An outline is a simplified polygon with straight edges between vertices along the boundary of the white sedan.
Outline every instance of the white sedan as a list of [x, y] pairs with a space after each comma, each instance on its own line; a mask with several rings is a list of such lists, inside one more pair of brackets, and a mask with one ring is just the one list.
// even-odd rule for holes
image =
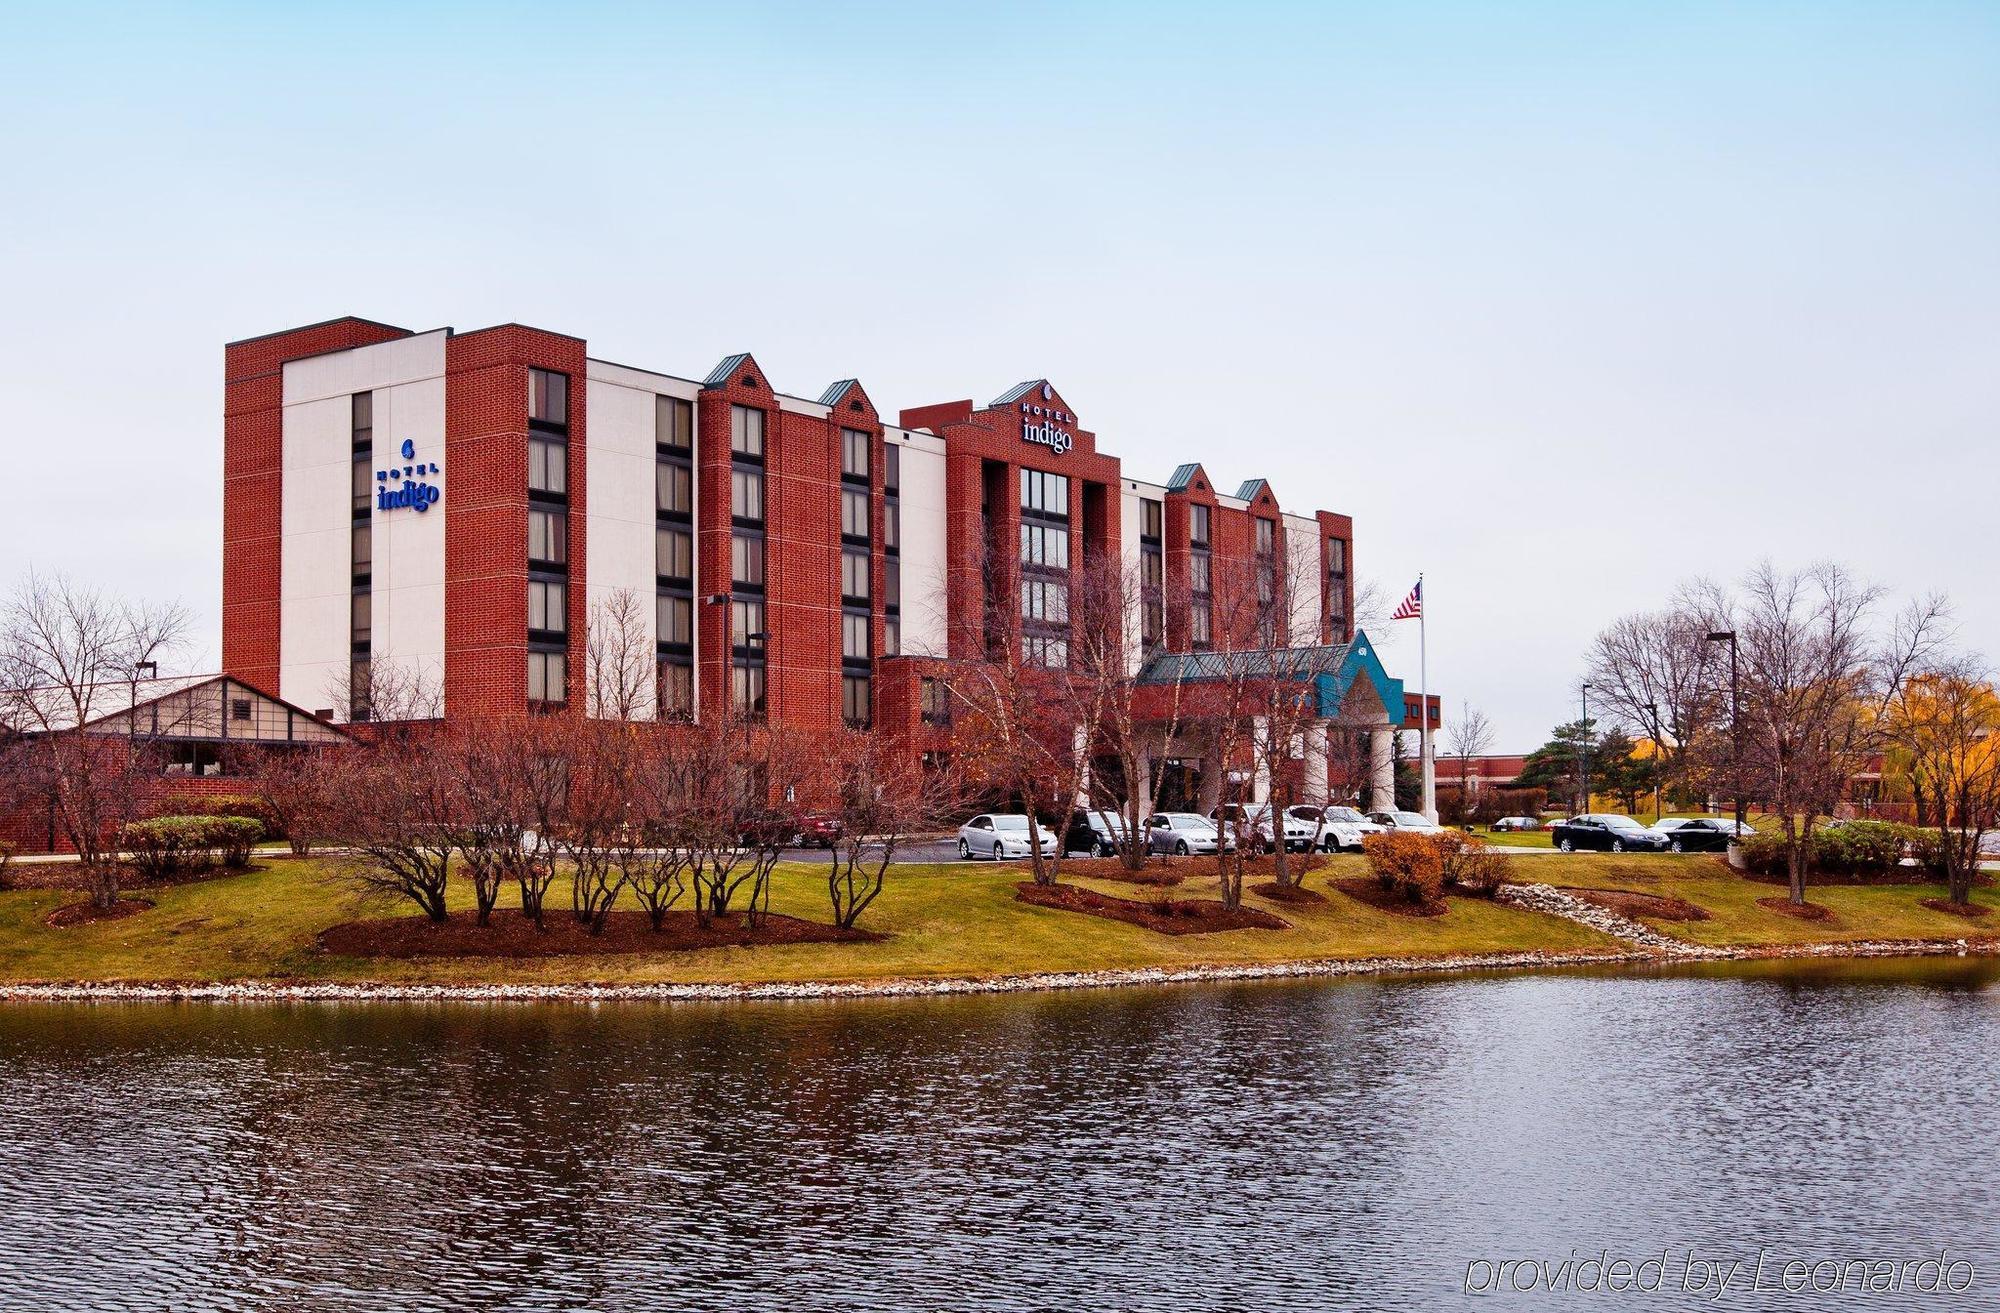
[[[959, 828], [958, 847], [961, 859], [984, 857], [994, 861], [1030, 855], [1031, 835], [1028, 816], [1021, 814], [983, 814], [972, 818]], [[1039, 833], [1040, 847], [1044, 856], [1054, 856], [1058, 845], [1057, 836], [1047, 827], [1041, 827]]]
[[1443, 832], [1443, 828], [1415, 812], [1396, 810], [1369, 813], [1369, 819], [1391, 831], [1422, 834], [1435, 834]]

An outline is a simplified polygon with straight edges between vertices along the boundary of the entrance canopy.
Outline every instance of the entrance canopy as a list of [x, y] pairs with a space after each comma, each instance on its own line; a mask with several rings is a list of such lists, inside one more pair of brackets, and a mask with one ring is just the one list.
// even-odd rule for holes
[[[1343, 644], [1271, 649], [1159, 654], [1144, 665], [1136, 680], [1143, 685], [1182, 685], [1219, 684], [1243, 680], [1281, 680], [1313, 684], [1320, 717], [1332, 719], [1346, 716], [1371, 723], [1400, 723], [1404, 695], [1402, 681], [1388, 676], [1365, 632], [1357, 631], [1352, 641]], [[1348, 696], [1358, 688], [1360, 698], [1349, 706]]]

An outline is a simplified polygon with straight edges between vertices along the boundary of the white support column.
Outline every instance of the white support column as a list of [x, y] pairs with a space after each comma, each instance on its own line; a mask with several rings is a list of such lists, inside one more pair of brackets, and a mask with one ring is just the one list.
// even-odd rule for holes
[[1394, 730], [1386, 726], [1369, 731], [1370, 768], [1369, 811], [1387, 811], [1395, 808], [1394, 783]]
[[1312, 722], [1304, 730], [1304, 745], [1302, 801], [1308, 805], [1322, 807], [1328, 805], [1328, 725], [1324, 722]]

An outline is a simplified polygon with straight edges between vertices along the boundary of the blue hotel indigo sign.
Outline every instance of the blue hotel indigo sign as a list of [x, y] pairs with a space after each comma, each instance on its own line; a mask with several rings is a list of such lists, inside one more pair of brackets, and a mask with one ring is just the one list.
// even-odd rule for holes
[[400, 453], [405, 461], [412, 462], [401, 467], [378, 470], [375, 476], [378, 484], [376, 506], [381, 512], [408, 507], [422, 513], [441, 499], [441, 488], [426, 481], [425, 476], [435, 476], [441, 472], [437, 463], [416, 462], [414, 442], [407, 439], [401, 444]]

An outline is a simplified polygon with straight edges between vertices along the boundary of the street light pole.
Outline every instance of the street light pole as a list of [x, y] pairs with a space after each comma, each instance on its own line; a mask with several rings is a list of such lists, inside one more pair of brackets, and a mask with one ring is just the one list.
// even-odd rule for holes
[[1742, 742], [1740, 708], [1740, 692], [1737, 633], [1733, 630], [1712, 632], [1706, 635], [1707, 642], [1728, 642], [1730, 651], [1731, 726], [1732, 751], [1731, 756], [1732, 787], [1734, 794], [1734, 816], [1737, 833], [1741, 834], [1746, 818], [1746, 807], [1741, 777]]
[[1588, 692], [1591, 686], [1590, 682], [1584, 682], [1581, 687], [1582, 717], [1580, 723], [1579, 755], [1581, 787], [1581, 811], [1588, 812], [1591, 798], [1590, 781], [1590, 737], [1588, 707]]
[[1655, 796], [1655, 825], [1662, 819], [1661, 796], [1661, 756], [1663, 749], [1661, 741], [1662, 737], [1657, 703], [1647, 703], [1646, 708], [1650, 722], [1649, 730], [1652, 740], [1652, 759], [1655, 784], [1653, 792]]

